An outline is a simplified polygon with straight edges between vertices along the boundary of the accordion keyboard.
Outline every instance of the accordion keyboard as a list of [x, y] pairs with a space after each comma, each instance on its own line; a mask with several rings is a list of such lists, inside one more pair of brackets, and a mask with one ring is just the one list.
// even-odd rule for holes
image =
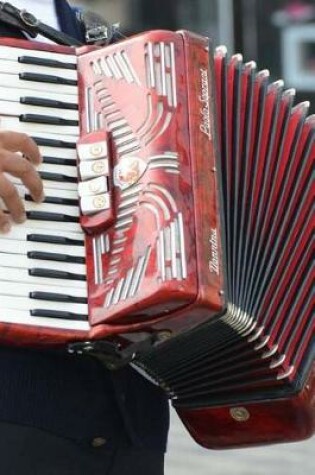
[[27, 221], [22, 225], [16, 225], [8, 235], [0, 235], [0, 313], [2, 322], [61, 328], [75, 330], [89, 330], [86, 277], [84, 237], [79, 221], [79, 211], [77, 185], [76, 144], [79, 134], [78, 89], [77, 85], [76, 56], [0, 46], [0, 118], [2, 130], [12, 130], [28, 134], [37, 142], [44, 160], [38, 169], [44, 184], [45, 200], [40, 206], [32, 201], [28, 191], [17, 178], [11, 177], [25, 203]]

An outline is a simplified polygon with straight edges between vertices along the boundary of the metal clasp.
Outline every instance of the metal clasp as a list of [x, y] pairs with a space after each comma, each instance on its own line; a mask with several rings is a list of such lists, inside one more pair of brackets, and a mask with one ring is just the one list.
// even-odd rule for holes
[[86, 33], [86, 42], [90, 44], [92, 43], [92, 44], [100, 42], [107, 41], [109, 37], [109, 29], [106, 25], [102, 25], [87, 30]]
[[136, 343], [131, 344], [125, 348], [119, 343], [104, 340], [100, 340], [81, 342], [72, 343], [68, 345], [68, 353], [76, 355], [87, 355], [95, 357], [101, 361], [110, 370], [115, 370], [126, 366], [133, 362], [142, 352], [146, 352], [152, 349], [158, 340], [158, 336], [153, 334], [146, 339]]

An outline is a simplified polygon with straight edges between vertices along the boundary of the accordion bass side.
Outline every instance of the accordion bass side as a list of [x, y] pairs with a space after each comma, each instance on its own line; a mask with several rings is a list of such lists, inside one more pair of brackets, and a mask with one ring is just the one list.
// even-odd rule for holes
[[[73, 123], [59, 122], [53, 130], [47, 126], [49, 109], [56, 125], [55, 104], [45, 102], [45, 119], [39, 124], [40, 108], [35, 118], [33, 108], [25, 125], [25, 114], [17, 114], [19, 119], [37, 142], [49, 166], [58, 158], [65, 162], [77, 156], [78, 181], [76, 198], [80, 212], [76, 223], [58, 228], [58, 212], [53, 213], [53, 226], [39, 244], [47, 243], [46, 259], [56, 255], [60, 241], [69, 246], [70, 261], [74, 262], [74, 250], [84, 242], [86, 280], [73, 272], [62, 273], [62, 265], [47, 270], [47, 264], [34, 263], [33, 241], [44, 235], [43, 215], [29, 210], [26, 225], [13, 230], [13, 238], [19, 243], [22, 235], [26, 237], [31, 280], [11, 277], [11, 261], [0, 255], [0, 294], [5, 304], [0, 304], [0, 339], [3, 343], [30, 346], [68, 346], [69, 351], [102, 355], [110, 368], [130, 363], [164, 388], [195, 441], [208, 448], [221, 448], [300, 440], [311, 436], [315, 429], [314, 350], [314, 321], [311, 308], [311, 206], [312, 198], [311, 163], [314, 156], [314, 116], [308, 116], [308, 103], [293, 105], [294, 91], [284, 89], [283, 81], [271, 82], [267, 71], [257, 72], [255, 62], [245, 63], [239, 54], [229, 59], [223, 46], [212, 53], [207, 39], [187, 32], [153, 31], [101, 49], [82, 48], [77, 51], [10, 41], [1, 41], [4, 50], [22, 48], [30, 50], [24, 55], [28, 58], [43, 51], [46, 61], [36, 59], [38, 72], [53, 66], [51, 53], [59, 74], [68, 62], [78, 71], [80, 131], [72, 130]], [[41, 172], [47, 181], [49, 206], [61, 198], [69, 205], [68, 189], [51, 183], [58, 179], [44, 168]], [[87, 308], [79, 307], [77, 312], [48, 305], [47, 300], [82, 304], [85, 294]], [[16, 297], [17, 288], [25, 290], [32, 304], [30, 308]], [[30, 93], [23, 92], [23, 104], [30, 100]], [[49, 196], [54, 188], [58, 189], [57, 198]], [[31, 97], [32, 107], [41, 107]], [[72, 282], [67, 292], [66, 279]], [[30, 88], [34, 76], [27, 79]], [[0, 244], [7, 245], [1, 235]]]

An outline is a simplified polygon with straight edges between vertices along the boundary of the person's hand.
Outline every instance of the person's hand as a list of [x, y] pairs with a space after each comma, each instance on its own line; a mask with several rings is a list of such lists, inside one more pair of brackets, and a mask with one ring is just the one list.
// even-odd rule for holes
[[38, 147], [34, 141], [26, 134], [8, 131], [0, 131], [0, 196], [5, 204], [8, 212], [5, 212], [0, 208], [0, 232], [5, 233], [9, 232], [11, 227], [11, 220], [17, 223], [21, 223], [25, 221], [26, 217], [25, 209], [23, 201], [20, 197], [16, 188], [9, 180], [5, 173], [9, 174], [20, 179], [29, 191], [34, 201], [41, 202], [44, 198], [42, 181], [35, 167], [41, 163], [41, 156]]

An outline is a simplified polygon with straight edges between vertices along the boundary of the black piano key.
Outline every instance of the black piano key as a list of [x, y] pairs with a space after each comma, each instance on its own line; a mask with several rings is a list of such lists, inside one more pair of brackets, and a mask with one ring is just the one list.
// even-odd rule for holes
[[61, 213], [44, 212], [40, 211], [26, 211], [27, 219], [34, 220], [56, 222], [65, 222], [63, 223], [70, 222], [75, 223], [79, 222], [79, 218], [77, 217], [68, 215]]
[[52, 244], [74, 246], [84, 246], [84, 242], [83, 240], [75, 239], [68, 238], [64, 236], [60, 236], [45, 234], [36, 234], [35, 233], [27, 235], [27, 241], [32, 242], [47, 243]]
[[35, 291], [37, 292], [30, 292], [29, 297], [31, 299], [41, 300], [55, 302], [76, 303], [83, 304], [87, 304], [88, 302], [87, 298], [67, 295], [65, 294], [54, 293], [48, 292], [41, 292]]
[[18, 62], [22, 64], [36, 65], [40, 66], [72, 70], [76, 70], [77, 68], [76, 64], [64, 62], [47, 58], [34, 57], [30, 56], [21, 56], [18, 58]]
[[82, 315], [64, 311], [58, 311], [43, 309], [34, 309], [30, 311], [31, 316], [36, 317], [54, 318], [61, 319], [77, 321], [88, 321], [88, 315]]
[[77, 183], [78, 181], [79, 180], [75, 177], [73, 177], [62, 174], [48, 172], [44, 172], [40, 171], [39, 174], [42, 180], [43, 180], [67, 183]]
[[48, 197], [45, 197], [44, 203], [60, 205], [67, 206], [74, 206], [79, 207], [79, 204], [78, 200], [68, 198], [52, 197], [46, 196]]
[[21, 97], [20, 99], [20, 103], [22, 104], [41, 107], [44, 107], [69, 110], [78, 110], [78, 106], [77, 104], [69, 103], [61, 101], [47, 99], [32, 97]]
[[56, 148], [76, 149], [76, 143], [74, 142], [69, 142], [61, 140], [55, 139], [44, 138], [40, 137], [32, 136], [32, 138], [36, 143], [39, 146], [44, 146]]
[[42, 115], [36, 114], [22, 114], [19, 118], [20, 122], [28, 123], [45, 124], [59, 126], [70, 126], [77, 127], [79, 124], [79, 122], [75, 120], [71, 120], [65, 119], [59, 117]]
[[71, 263], [84, 264], [85, 262], [85, 258], [83, 257], [77, 256], [73, 256], [64, 254], [45, 252], [33, 251], [31, 251], [27, 253], [27, 257], [30, 259], [44, 260], [48, 260], [59, 262]]
[[23, 72], [24, 73], [19, 73], [19, 78], [22, 80], [36, 82], [62, 85], [77, 86], [78, 81], [71, 79], [69, 79], [54, 75], [51, 75], [35, 73]]
[[36, 268], [32, 268], [28, 270], [29, 275], [34, 277], [47, 278], [53, 279], [70, 280], [74, 280], [83, 281], [87, 280], [85, 275], [62, 271], [50, 269]]
[[[68, 198], [64, 198], [51, 196], [45, 196], [43, 203], [60, 205], [67, 206], [74, 206], [79, 207], [79, 203], [78, 200]], [[33, 198], [28, 194], [26, 194], [24, 200], [30, 202], [34, 202]]]
[[48, 164], [64, 166], [77, 166], [77, 161], [74, 159], [69, 159], [56, 157], [48, 156], [44, 156], [43, 158], [43, 162], [44, 164]]

